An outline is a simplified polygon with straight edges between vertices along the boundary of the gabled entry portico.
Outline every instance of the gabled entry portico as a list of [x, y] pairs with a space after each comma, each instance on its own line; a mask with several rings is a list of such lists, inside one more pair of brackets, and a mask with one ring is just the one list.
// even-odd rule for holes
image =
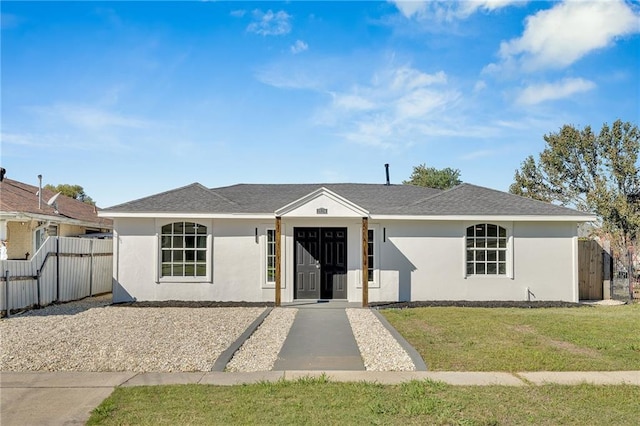
[[368, 211], [325, 188], [321, 188], [276, 211], [276, 251], [280, 256], [280, 264], [276, 271], [275, 293], [277, 306], [282, 300], [289, 301], [304, 299], [340, 299], [354, 301], [361, 300], [366, 302], [367, 296], [363, 294], [361, 299], [356, 290], [363, 277], [366, 281], [367, 255], [359, 256], [367, 251], [367, 244], [362, 242], [360, 232], [369, 215]]

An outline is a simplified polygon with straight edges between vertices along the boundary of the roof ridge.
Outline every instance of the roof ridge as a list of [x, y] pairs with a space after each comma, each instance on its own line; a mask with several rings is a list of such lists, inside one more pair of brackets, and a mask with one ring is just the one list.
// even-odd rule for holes
[[[414, 206], [440, 196], [446, 193], [463, 185], [465, 184], [463, 182], [462, 184], [455, 186], [455, 187], [444, 190], [437, 188], [424, 187], [422, 188], [438, 191], [437, 193], [429, 195], [429, 196], [422, 198], [410, 204], [412, 206]], [[410, 185], [413, 186], [419, 187], [419, 185]]]
[[206, 190], [212, 194], [225, 201], [233, 205], [237, 206], [240, 205], [236, 202], [222, 195], [217, 193], [214, 189], [205, 187], [205, 186], [201, 184], [196, 182], [197, 185]]
[[320, 187], [330, 185], [354, 185], [381, 186], [385, 187], [392, 186], [399, 187], [406, 186], [410, 186], [412, 185], [397, 184], [393, 184], [387, 185], [383, 183], [368, 183], [346, 182], [308, 182], [304, 183], [239, 183], [231, 185], [216, 187], [208, 188], [212, 190], [225, 189], [232, 188], [242, 186], [282, 186], [286, 185], [289, 186], [316, 186]]

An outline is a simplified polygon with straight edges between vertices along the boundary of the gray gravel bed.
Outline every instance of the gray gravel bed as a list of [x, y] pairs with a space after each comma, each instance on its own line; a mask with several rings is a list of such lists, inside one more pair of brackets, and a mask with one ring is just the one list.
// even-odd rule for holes
[[76, 301], [54, 304], [41, 308], [33, 309], [24, 311], [17, 314], [12, 314], [13, 317], [38, 316], [65, 315], [73, 315], [85, 311], [89, 309], [111, 305], [112, 301], [112, 294], [108, 293], [100, 296], [90, 297]]
[[386, 328], [370, 310], [349, 308], [346, 313], [352, 328], [353, 333], [359, 348], [365, 367], [367, 371], [416, 371], [415, 366], [408, 354]]
[[0, 333], [2, 340], [0, 347], [0, 371], [118, 371], [151, 372], [209, 371], [219, 355], [263, 312], [265, 308], [135, 308], [116, 306], [107, 306], [110, 302], [110, 296], [57, 305], [0, 320]]
[[285, 340], [292, 325], [298, 310], [290, 308], [274, 308], [264, 321], [252, 335], [241, 347], [234, 355], [230, 362], [227, 365], [226, 370], [234, 372], [245, 372], [268, 371], [272, 369], [275, 362]]

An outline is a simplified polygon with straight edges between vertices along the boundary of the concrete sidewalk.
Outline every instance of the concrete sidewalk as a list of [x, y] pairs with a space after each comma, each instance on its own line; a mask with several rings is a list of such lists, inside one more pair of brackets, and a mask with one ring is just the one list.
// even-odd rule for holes
[[89, 418], [91, 411], [110, 395], [116, 386], [142, 386], [176, 384], [202, 384], [224, 386], [255, 383], [264, 381], [295, 380], [305, 377], [319, 377], [323, 375], [330, 381], [343, 382], [355, 382], [364, 381], [385, 384], [397, 384], [413, 380], [430, 380], [443, 382], [452, 385], [475, 386], [495, 385], [506, 386], [535, 386], [547, 384], [571, 385], [584, 383], [613, 385], [622, 384], [640, 386], [640, 371], [582, 372], [524, 372], [515, 374], [499, 372], [433, 372], [425, 371], [415, 372], [315, 371], [272, 371], [252, 373], [199, 372], [195, 373], [61, 372], [0, 372], [0, 422], [3, 426], [22, 425], [59, 425], [82, 424]]

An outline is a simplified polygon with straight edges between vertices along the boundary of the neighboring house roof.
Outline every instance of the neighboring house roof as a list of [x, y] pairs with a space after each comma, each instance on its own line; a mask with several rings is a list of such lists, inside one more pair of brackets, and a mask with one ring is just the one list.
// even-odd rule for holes
[[505, 216], [521, 216], [572, 217], [578, 220], [591, 219], [592, 215], [567, 208], [491, 189], [469, 184], [462, 184], [446, 191], [430, 188], [408, 185], [359, 184], [347, 183], [305, 184], [244, 184], [208, 189], [198, 183], [190, 185], [104, 209], [101, 215], [108, 217], [112, 215], [119, 216], [125, 213], [182, 213], [237, 214], [273, 214], [279, 209], [321, 188], [325, 188], [357, 205], [372, 215], [403, 216], [475, 216], [482, 215]]
[[57, 193], [43, 188], [41, 202], [39, 204], [38, 187], [5, 178], [0, 182], [0, 210], [3, 216], [16, 217], [32, 217], [54, 221], [109, 229], [113, 227], [112, 220], [97, 216], [97, 207], [60, 194], [55, 201], [56, 209], [46, 203]]

